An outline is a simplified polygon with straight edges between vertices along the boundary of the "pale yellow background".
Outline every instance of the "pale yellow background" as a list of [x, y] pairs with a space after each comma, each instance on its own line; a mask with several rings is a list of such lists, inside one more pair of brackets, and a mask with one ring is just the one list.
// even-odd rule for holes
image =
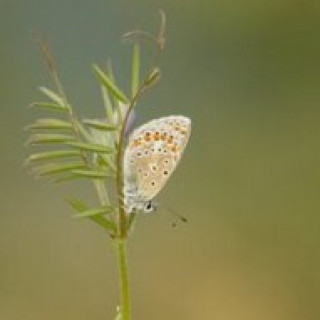
[[320, 3], [316, 1], [270, 1], [264, 0], [198, 1], [97, 1], [1, 0], [0, 5], [0, 103], [1, 107], [0, 264], [0, 320], [111, 320], [117, 299], [117, 287], [115, 262], [107, 238], [99, 228], [87, 221], [74, 221], [62, 197], [79, 194], [94, 203], [94, 193], [87, 185], [78, 184], [72, 187], [55, 188], [44, 181], [35, 181], [21, 165], [29, 151], [23, 145], [27, 137], [22, 128], [35, 117], [35, 113], [26, 109], [27, 105], [41, 96], [36, 90], [37, 85], [52, 85], [32, 40], [32, 31], [41, 31], [51, 43], [68, 97], [76, 105], [78, 114], [93, 117], [102, 116], [102, 106], [97, 85], [91, 71], [91, 62], [103, 64], [112, 56], [120, 83], [128, 89], [130, 46], [120, 44], [120, 34], [133, 28], [145, 28], [154, 31], [158, 22], [156, 12], [161, 6], [168, 14], [168, 35], [167, 48], [161, 63], [163, 74], [161, 82], [139, 107], [139, 123], [162, 115], [183, 114], [193, 119], [193, 135], [181, 165], [159, 197], [160, 202], [187, 216], [190, 222], [176, 229], [170, 227], [173, 218], [165, 211], [140, 218], [129, 248], [129, 257], [134, 319], [237, 320], [320, 320], [320, 202], [319, 198], [320, 184]]

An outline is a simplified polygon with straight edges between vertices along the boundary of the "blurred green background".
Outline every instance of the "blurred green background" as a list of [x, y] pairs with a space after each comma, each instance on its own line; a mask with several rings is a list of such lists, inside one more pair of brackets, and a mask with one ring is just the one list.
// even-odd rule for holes
[[38, 115], [26, 106], [41, 96], [36, 89], [39, 85], [52, 86], [40, 56], [32, 39], [32, 31], [40, 31], [50, 41], [67, 94], [81, 116], [100, 117], [103, 111], [98, 85], [91, 72], [92, 61], [103, 65], [111, 56], [121, 83], [127, 88], [131, 47], [120, 42], [120, 34], [138, 27], [156, 31], [158, 24], [157, 9], [164, 8], [168, 19], [167, 47], [161, 61], [162, 81], [141, 103], [138, 116], [139, 123], [162, 115], [183, 114], [193, 119], [193, 135], [181, 165], [159, 197], [159, 202], [189, 217], [189, 223], [174, 229], [170, 227], [173, 217], [164, 210], [152, 215], [140, 217], [129, 247], [129, 257], [134, 319], [305, 320], [320, 320], [320, 197], [320, 147], [320, 2], [291, 0], [171, 1], [80, 0], [76, 1], [2, 0], [0, 6], [1, 187], [0, 192], [0, 320], [112, 319], [117, 298], [117, 277], [115, 261], [107, 238], [99, 228], [87, 221], [74, 221], [63, 199], [65, 195], [81, 194], [94, 200], [94, 194], [89, 187], [78, 184], [72, 187], [57, 188], [43, 181], [35, 181], [21, 165], [29, 151], [23, 146], [27, 136], [22, 128]]

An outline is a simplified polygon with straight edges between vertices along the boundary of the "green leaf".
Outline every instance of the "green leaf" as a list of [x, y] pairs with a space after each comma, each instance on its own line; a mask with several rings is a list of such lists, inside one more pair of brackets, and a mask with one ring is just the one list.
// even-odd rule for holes
[[54, 179], [50, 179], [50, 182], [56, 185], [62, 185], [60, 184], [71, 182], [76, 180], [81, 179], [81, 177], [74, 175], [71, 170], [71, 172], [67, 172], [62, 176], [55, 176], [55, 178]]
[[41, 152], [33, 154], [32, 154], [27, 158], [26, 162], [28, 163], [36, 161], [40, 161], [56, 159], [61, 158], [67, 158], [71, 157], [80, 156], [81, 155], [80, 151], [76, 150], [53, 150], [55, 151]]
[[78, 213], [73, 216], [74, 218], [78, 218], [91, 217], [97, 215], [101, 215], [108, 214], [114, 212], [114, 208], [111, 206], [103, 206], [101, 207], [88, 209], [84, 210], [79, 213]]
[[84, 118], [83, 123], [95, 129], [107, 131], [116, 131], [117, 129], [117, 127], [112, 124], [108, 123], [104, 121], [96, 120], [85, 119]]
[[[117, 228], [115, 223], [114, 222], [107, 219], [103, 216], [100, 214], [96, 215], [90, 216], [87, 217], [98, 224], [106, 230], [110, 231], [110, 230], [114, 233], [116, 232]], [[80, 214], [86, 211], [86, 210], [90, 210], [87, 205], [83, 202], [79, 200], [75, 199], [67, 199], [67, 200], [69, 204], [74, 210]]]
[[139, 80], [140, 60], [140, 48], [138, 44], [136, 43], [134, 43], [133, 49], [132, 68], [132, 74], [131, 93], [133, 98], [136, 94], [139, 86]]
[[161, 75], [160, 70], [159, 68], [154, 68], [147, 76], [146, 80], [144, 82], [145, 85], [150, 86], [154, 85], [160, 78]]
[[88, 209], [88, 206], [83, 202], [77, 199], [66, 199], [66, 200], [69, 204], [75, 211], [80, 213]]
[[76, 139], [73, 136], [60, 134], [47, 134], [43, 133], [45, 134], [35, 134], [31, 135], [28, 141], [27, 140], [27, 144], [33, 145], [44, 144], [49, 144], [70, 142], [71, 141]]
[[109, 96], [107, 89], [103, 86], [101, 86], [101, 88], [102, 96], [106, 113], [106, 114], [108, 121], [113, 123], [114, 122], [114, 118], [113, 109], [110, 97]]
[[84, 127], [76, 118], [74, 121], [75, 126], [79, 132], [83, 137], [84, 139], [89, 141], [91, 138], [91, 136]]
[[125, 95], [115, 84], [97, 65], [93, 65], [93, 68], [95, 73], [100, 81], [113, 96], [118, 100], [125, 103], [128, 103], [128, 99]]
[[95, 222], [101, 226], [105, 229], [107, 230], [111, 230], [114, 236], [117, 230], [117, 226], [116, 225], [113, 221], [109, 220], [104, 217], [100, 215], [95, 215], [88, 218]]
[[64, 112], [68, 112], [68, 108], [65, 107], [55, 103], [45, 102], [35, 102], [31, 104], [30, 103], [30, 108], [36, 107], [39, 108], [48, 109], [54, 111]]
[[81, 162], [76, 162], [74, 163], [52, 163], [36, 167], [33, 168], [33, 170], [36, 174], [40, 176], [44, 176], [58, 173], [69, 172], [73, 173], [73, 170], [86, 168], [84, 164]]
[[67, 106], [63, 98], [51, 90], [45, 87], [40, 87], [39, 90], [45, 95], [60, 106], [66, 108], [67, 108]]
[[124, 116], [123, 111], [121, 106], [122, 104], [121, 102], [117, 102], [115, 103], [117, 118], [117, 125], [120, 127], [123, 122]]
[[72, 170], [72, 174], [76, 175], [77, 176], [85, 178], [98, 179], [105, 179], [111, 176], [112, 174], [112, 173], [108, 171], [96, 170], [81, 170], [75, 169], [77, 170]]
[[107, 72], [110, 80], [114, 83], [115, 83], [115, 78], [113, 69], [112, 64], [112, 63], [111, 59], [108, 59], [107, 64]]
[[76, 141], [67, 141], [66, 144], [72, 147], [78, 148], [78, 149], [82, 150], [95, 152], [100, 153], [112, 153], [115, 151], [114, 149], [103, 145], [97, 144], [80, 142]]
[[[115, 107], [115, 111], [113, 114], [113, 118], [112, 116], [113, 121], [118, 128], [120, 127], [123, 121], [123, 117], [122, 106], [124, 104], [122, 101], [115, 99], [113, 99], [113, 104]], [[110, 80], [114, 83], [115, 83], [115, 78], [113, 70], [112, 63], [110, 59], [108, 59], [107, 68], [107, 72]]]
[[70, 122], [59, 119], [52, 119], [46, 118], [48, 119], [38, 119], [32, 124], [26, 127], [26, 129], [30, 130], [39, 129], [55, 129], [53, 130], [62, 129], [72, 129], [72, 125]]
[[114, 171], [116, 171], [116, 168], [113, 162], [113, 156], [108, 155], [104, 154], [99, 154], [99, 157], [97, 157], [97, 161], [99, 162], [96, 162], [100, 165], [105, 165], [109, 167]]
[[122, 320], [123, 318], [121, 310], [121, 307], [119, 306], [117, 306], [116, 315], [114, 320]]

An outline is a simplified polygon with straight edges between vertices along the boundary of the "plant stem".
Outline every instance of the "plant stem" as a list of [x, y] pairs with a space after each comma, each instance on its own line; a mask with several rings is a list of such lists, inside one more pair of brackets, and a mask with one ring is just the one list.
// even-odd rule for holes
[[117, 244], [118, 264], [118, 268], [120, 284], [121, 304], [121, 310], [122, 320], [130, 320], [130, 305], [129, 286], [128, 279], [127, 258], [126, 247], [127, 241], [124, 239], [119, 239]]
[[130, 303], [129, 286], [126, 248], [129, 228], [130, 228], [130, 217], [125, 210], [124, 201], [124, 189], [123, 154], [124, 153], [125, 131], [130, 114], [141, 96], [148, 87], [153, 84], [154, 80], [156, 80], [159, 75], [159, 71], [156, 67], [159, 55], [162, 51], [164, 46], [165, 16], [163, 12], [160, 12], [161, 18], [161, 25], [158, 37], [156, 42], [157, 46], [157, 52], [154, 59], [154, 64], [147, 73], [143, 81], [138, 87], [136, 92], [130, 100], [128, 104], [128, 109], [124, 116], [119, 134], [116, 158], [116, 166], [117, 170], [116, 179], [116, 185], [118, 200], [118, 220], [117, 249], [118, 267], [119, 281], [121, 300], [121, 320], [130, 320]]
[[128, 219], [126, 211], [125, 213], [124, 203], [123, 186], [124, 188], [123, 173], [123, 148], [125, 137], [125, 130], [130, 114], [138, 99], [143, 92], [145, 88], [144, 82], [139, 88], [137, 92], [134, 97], [130, 100], [127, 111], [125, 114], [119, 136], [119, 142], [117, 156], [116, 158], [117, 170], [116, 182], [118, 198], [119, 208], [119, 238], [123, 240], [127, 239]]

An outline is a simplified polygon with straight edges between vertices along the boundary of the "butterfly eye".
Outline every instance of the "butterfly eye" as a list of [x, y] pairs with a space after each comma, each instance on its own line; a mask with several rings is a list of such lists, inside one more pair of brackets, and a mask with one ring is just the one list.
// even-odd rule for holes
[[155, 182], [153, 180], [151, 183], [151, 186], [155, 186]]
[[164, 175], [168, 175], [168, 171], [164, 171], [163, 173]]
[[156, 208], [156, 206], [150, 201], [149, 201], [145, 203], [144, 208], [144, 212], [147, 213], [153, 212]]

